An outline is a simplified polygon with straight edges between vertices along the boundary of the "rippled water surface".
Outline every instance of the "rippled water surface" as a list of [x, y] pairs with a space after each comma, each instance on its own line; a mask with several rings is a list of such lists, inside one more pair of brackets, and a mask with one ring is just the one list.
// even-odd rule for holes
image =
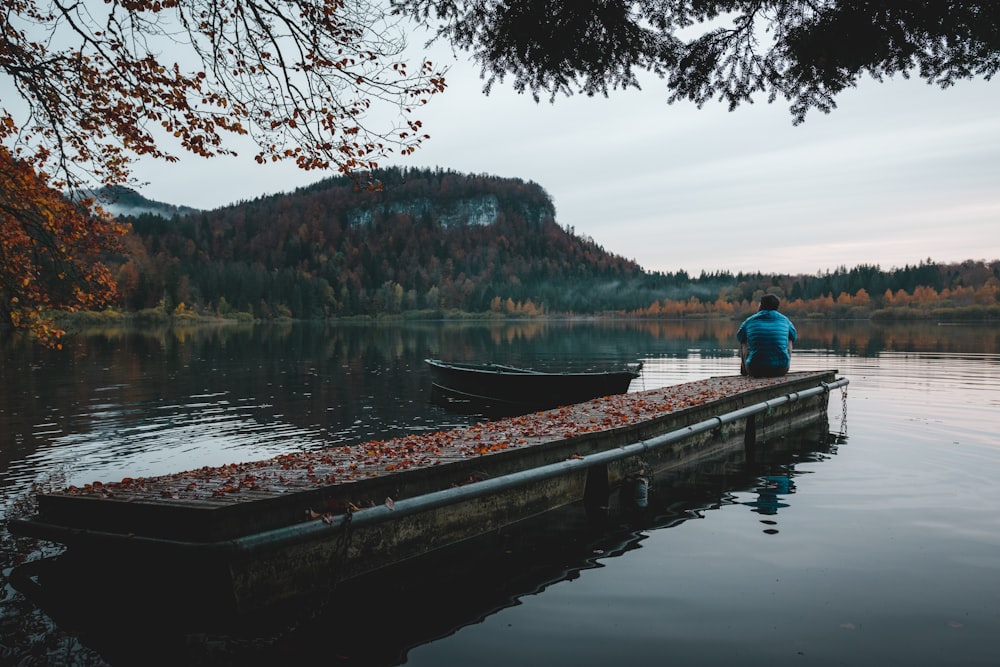
[[[529, 665], [605, 665], [623, 661], [659, 664], [1000, 665], [1000, 435], [1000, 329], [994, 327], [802, 322], [794, 369], [837, 369], [851, 385], [831, 395], [828, 430], [783, 442], [756, 462], [711, 462], [697, 470], [655, 478], [648, 517], [616, 519], [600, 527], [580, 525], [572, 507], [512, 536], [505, 548], [455, 570], [406, 573], [406, 585], [343, 592], [342, 603], [279, 635], [251, 631], [239, 638], [147, 636], [129, 638], [57, 622], [6, 582], [0, 602], [0, 660], [30, 664], [174, 664]], [[32, 489], [159, 474], [468, 424], [477, 417], [451, 413], [432, 403], [424, 358], [485, 359], [538, 367], [590, 367], [640, 361], [645, 365], [631, 392], [735, 372], [734, 323], [709, 323], [436, 325], [200, 329], [145, 334], [110, 331], [73, 339], [61, 353], [16, 340], [4, 344], [0, 369], [0, 499], [5, 517], [23, 511]], [[3, 533], [4, 576], [17, 561], [53, 551], [16, 542]], [[137, 593], [130, 605], [156, 604]]]

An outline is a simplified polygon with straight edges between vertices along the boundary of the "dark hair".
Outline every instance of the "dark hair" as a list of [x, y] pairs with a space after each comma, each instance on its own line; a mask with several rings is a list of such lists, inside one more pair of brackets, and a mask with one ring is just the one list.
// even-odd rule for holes
[[778, 310], [780, 302], [778, 297], [773, 294], [766, 294], [760, 298], [760, 308], [766, 310]]

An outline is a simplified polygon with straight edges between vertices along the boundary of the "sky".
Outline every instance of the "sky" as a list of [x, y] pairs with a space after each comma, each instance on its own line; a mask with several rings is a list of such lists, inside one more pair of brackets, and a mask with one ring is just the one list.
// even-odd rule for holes
[[[794, 127], [787, 101], [763, 99], [730, 112], [724, 103], [667, 105], [665, 84], [652, 77], [641, 91], [615, 92], [608, 98], [578, 96], [538, 102], [499, 83], [487, 97], [473, 62], [451, 62], [447, 89], [416, 114], [431, 138], [411, 156], [384, 161], [383, 165], [438, 168], [534, 181], [552, 197], [558, 223], [651, 271], [716, 271], [813, 274], [867, 263], [889, 269], [931, 260], [940, 263], [1000, 258], [1000, 81], [966, 80], [945, 91], [918, 79], [867, 80], [837, 97], [838, 108], [827, 114], [811, 110], [803, 124]], [[184, 158], [178, 165], [142, 162], [136, 172], [144, 196], [157, 201], [209, 209], [309, 185], [330, 174], [298, 171], [293, 165], [256, 165], [249, 149], [240, 158]]]

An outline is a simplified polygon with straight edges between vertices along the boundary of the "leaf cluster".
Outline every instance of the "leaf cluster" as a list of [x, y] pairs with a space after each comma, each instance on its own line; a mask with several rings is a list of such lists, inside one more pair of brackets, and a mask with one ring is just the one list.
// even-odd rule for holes
[[810, 108], [828, 112], [836, 107], [835, 96], [867, 75], [877, 80], [897, 74], [907, 77], [913, 74], [944, 88], [977, 75], [989, 80], [1000, 67], [1000, 5], [991, 0], [926, 2], [907, 0], [594, 0], [391, 0], [393, 11], [413, 18], [434, 30], [435, 37], [472, 54], [481, 67], [486, 91], [509, 75], [516, 90], [550, 98], [577, 93], [608, 95], [610, 89], [640, 88], [639, 73], [650, 72], [665, 80], [670, 103], [686, 99], [700, 106], [712, 100], [724, 101], [731, 110], [761, 94], [773, 101], [780, 96], [789, 101], [793, 123], [802, 122]]
[[62, 333], [45, 314], [48, 309], [75, 310], [98, 308], [110, 302], [115, 296], [115, 285], [110, 271], [104, 262], [108, 252], [115, 249], [126, 227], [97, 209], [92, 211], [89, 201], [73, 202], [46, 185], [27, 162], [14, 159], [8, 150], [0, 145], [0, 328], [16, 327], [28, 329], [41, 339], [54, 344]]
[[[303, 169], [369, 170], [390, 153], [411, 154], [427, 137], [411, 113], [445, 88], [443, 72], [425, 60], [412, 72], [403, 57], [404, 35], [395, 20], [367, 0], [106, 0], [9, 0], [0, 13], [0, 82], [5, 91], [0, 107], [0, 198], [0, 260], [0, 325], [32, 328], [45, 337], [54, 331], [39, 314], [46, 308], [85, 308], [105, 302], [113, 292], [113, 282], [92, 256], [112, 251], [119, 232], [84, 193], [98, 185], [132, 184], [131, 165], [140, 155], [175, 162], [178, 150], [205, 158], [235, 153], [240, 142], [249, 138], [259, 163], [290, 160]], [[70, 191], [76, 202], [63, 201], [56, 191]], [[372, 112], [387, 105], [392, 113], [384, 117]]]
[[[380, 157], [397, 150], [408, 154], [426, 138], [411, 112], [444, 88], [443, 73], [426, 61], [411, 72], [402, 57], [404, 34], [378, 7], [363, 0], [292, 0], [280, 3], [263, 0], [114, 0], [109, 2], [12, 0], [0, 16], [0, 73], [20, 99], [13, 107], [0, 109], [0, 139], [60, 188], [81, 186], [86, 179], [110, 185], [128, 182], [130, 160], [142, 155], [175, 161], [175, 147], [202, 157], [234, 153], [233, 139], [246, 135], [257, 146], [257, 162], [291, 160], [304, 169], [335, 168], [345, 172], [373, 166]], [[380, 118], [370, 113], [379, 102], [395, 108], [396, 115]]]

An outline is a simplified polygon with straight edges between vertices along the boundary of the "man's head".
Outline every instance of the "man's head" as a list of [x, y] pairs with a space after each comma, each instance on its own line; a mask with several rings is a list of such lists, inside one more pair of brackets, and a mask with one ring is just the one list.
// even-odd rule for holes
[[759, 307], [760, 310], [778, 310], [780, 303], [779, 298], [773, 294], [766, 294], [761, 297]]

